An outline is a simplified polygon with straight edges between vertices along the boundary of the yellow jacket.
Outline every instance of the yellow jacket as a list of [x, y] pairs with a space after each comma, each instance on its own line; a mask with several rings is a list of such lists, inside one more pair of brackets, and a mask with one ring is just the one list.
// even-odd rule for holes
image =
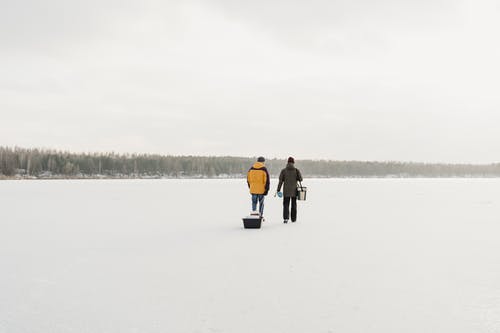
[[267, 195], [269, 188], [269, 174], [263, 162], [256, 162], [249, 170], [247, 174], [247, 181], [249, 188], [251, 194], [262, 194]]

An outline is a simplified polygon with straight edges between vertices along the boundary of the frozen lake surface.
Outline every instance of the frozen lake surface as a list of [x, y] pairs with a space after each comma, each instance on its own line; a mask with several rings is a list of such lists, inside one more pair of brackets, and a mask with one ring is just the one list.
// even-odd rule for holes
[[117, 332], [172, 332], [282, 333], [329, 332], [351, 333], [500, 332], [500, 179], [320, 179], [304, 181], [309, 190], [307, 202], [299, 202], [298, 223], [283, 225], [281, 215], [281, 200], [270, 195], [266, 199], [266, 221], [260, 230], [243, 230], [241, 218], [249, 213], [250, 201], [245, 180], [188, 180], [0, 181], [0, 332], [12, 333], [29, 332]]

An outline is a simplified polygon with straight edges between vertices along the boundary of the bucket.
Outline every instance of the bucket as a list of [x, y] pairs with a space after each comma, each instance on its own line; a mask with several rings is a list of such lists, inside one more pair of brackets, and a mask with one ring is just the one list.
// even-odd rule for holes
[[301, 186], [297, 186], [297, 200], [305, 201], [306, 199], [307, 191], [307, 187], [300, 185]]

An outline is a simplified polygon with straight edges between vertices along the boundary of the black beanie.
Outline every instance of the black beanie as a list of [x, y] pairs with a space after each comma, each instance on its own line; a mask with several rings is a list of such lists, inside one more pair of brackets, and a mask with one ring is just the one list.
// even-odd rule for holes
[[293, 157], [289, 157], [288, 159], [288, 163], [294, 163], [294, 158]]
[[261, 156], [259, 157], [258, 157], [257, 161], [260, 162], [265, 162], [265, 158]]

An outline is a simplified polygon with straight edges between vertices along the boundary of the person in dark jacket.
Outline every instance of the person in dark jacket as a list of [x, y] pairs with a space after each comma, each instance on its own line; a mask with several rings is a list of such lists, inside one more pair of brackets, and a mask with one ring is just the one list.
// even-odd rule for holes
[[[295, 162], [293, 157], [289, 157], [287, 162], [287, 166], [280, 172], [279, 181], [277, 192], [280, 192], [283, 184], [283, 215], [284, 223], [288, 223], [289, 218], [291, 214], [291, 221], [295, 223], [297, 216], [297, 182], [302, 181], [302, 177], [301, 173], [299, 169], [295, 168], [294, 162]], [[290, 200], [291, 202], [291, 213], [290, 210]]]
[[259, 205], [259, 212], [261, 217], [263, 216], [264, 206], [264, 198], [268, 193], [269, 189], [270, 179], [269, 174], [266, 167], [264, 163], [266, 158], [260, 156], [257, 161], [249, 170], [247, 174], [247, 182], [251, 196], [252, 200], [252, 211], [256, 211], [258, 201]]

